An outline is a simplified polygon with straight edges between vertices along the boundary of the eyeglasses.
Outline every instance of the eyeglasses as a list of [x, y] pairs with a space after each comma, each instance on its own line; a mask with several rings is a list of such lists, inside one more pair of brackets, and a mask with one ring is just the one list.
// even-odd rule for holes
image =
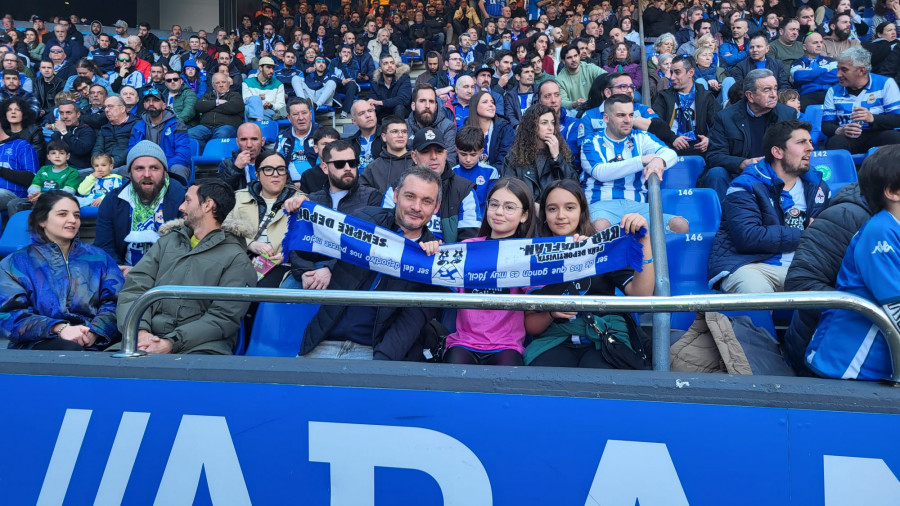
[[315, 61], [317, 63], [321, 62], [324, 63], [327, 61], [323, 58], [316, 58]]
[[623, 91], [628, 90], [634, 91], [637, 87], [632, 84], [619, 84], [621, 85], [616, 85], [611, 87], [612, 89], [623, 90]]
[[404, 129], [403, 130], [399, 129], [391, 129], [386, 132], [390, 135], [406, 135], [408, 134], [408, 130]]
[[348, 164], [350, 168], [356, 168], [359, 163], [357, 159], [350, 159], [348, 160], [336, 160], [328, 161], [329, 164], [333, 164], [335, 168], [339, 169], [343, 169]]
[[281, 175], [286, 174], [288, 170], [286, 166], [279, 166], [275, 167], [271, 166], [265, 166], [257, 168], [257, 170], [267, 176], [271, 176], [276, 174]]
[[129, 58], [118, 58], [118, 61], [121, 62], [129, 62], [132, 60]]
[[174, 78], [167, 78], [166, 77], [165, 82], [170, 83], [172, 83], [180, 81], [181, 79], [180, 77], [176, 77]]
[[506, 203], [501, 203], [498, 201], [493, 199], [489, 201], [487, 206], [490, 211], [496, 211], [501, 208], [505, 214], [512, 214], [523, 207], [508, 202]]

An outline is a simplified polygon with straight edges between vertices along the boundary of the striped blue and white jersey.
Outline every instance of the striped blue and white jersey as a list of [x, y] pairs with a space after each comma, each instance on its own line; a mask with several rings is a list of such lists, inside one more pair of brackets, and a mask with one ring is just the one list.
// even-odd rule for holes
[[[891, 78], [871, 73], [869, 82], [863, 90], [856, 96], [848, 93], [846, 89], [838, 84], [830, 88], [826, 94], [823, 109], [823, 121], [836, 121], [840, 126], [851, 122], [850, 117], [853, 107], [862, 107], [867, 109], [874, 115], [900, 113], [900, 91], [896, 82]], [[861, 124], [863, 129], [870, 128], [866, 122]]]
[[[604, 104], [599, 105], [601, 106], [585, 111], [580, 120], [577, 137], [579, 143], [585, 138], [602, 132], [606, 126], [603, 118]], [[659, 117], [650, 107], [639, 103], [634, 103], [634, 118], [642, 118], [651, 119]]]
[[667, 168], [671, 168], [677, 161], [677, 153], [653, 135], [635, 128], [631, 134], [621, 141], [615, 141], [606, 136], [605, 131], [583, 140], [581, 147], [582, 184], [589, 203], [612, 200], [625, 199], [641, 202], [647, 202], [645, 180], [643, 174], [644, 165], [640, 157], [646, 155], [656, 155], [663, 159]]

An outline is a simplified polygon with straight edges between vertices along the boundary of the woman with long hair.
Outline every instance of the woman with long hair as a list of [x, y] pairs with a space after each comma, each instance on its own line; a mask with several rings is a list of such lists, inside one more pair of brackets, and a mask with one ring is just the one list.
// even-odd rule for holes
[[573, 155], [563, 137], [554, 109], [539, 103], [534, 103], [525, 112], [518, 126], [514, 141], [505, 165], [506, 169], [504, 174], [524, 181], [530, 188], [536, 199], [540, 200], [551, 181], [562, 179], [577, 180], [577, 172], [573, 163]]
[[101, 349], [119, 340], [115, 313], [118, 294], [124, 284], [124, 278], [116, 262], [102, 250], [78, 239], [80, 224], [80, 207], [75, 197], [64, 191], [54, 190], [42, 192], [28, 218], [28, 229], [32, 236], [32, 244], [9, 255], [0, 262], [0, 336], [10, 340], [8, 348], [81, 351], [89, 349]]
[[613, 44], [613, 46], [610, 51], [608, 60], [603, 67], [608, 73], [619, 72], [623, 72], [628, 74], [631, 78], [635, 87], [640, 89], [642, 82], [642, 73], [639, 65], [631, 61], [628, 46], [624, 43]]
[[533, 52], [541, 56], [542, 67], [543, 71], [549, 75], [554, 76], [556, 75], [556, 66], [553, 58], [551, 54], [552, 45], [549, 38], [544, 32], [533, 35], [529, 43], [529, 52]]
[[37, 122], [34, 112], [24, 99], [17, 96], [0, 102], [0, 128], [12, 139], [21, 139], [30, 143], [37, 153], [39, 164], [43, 165], [46, 154], [46, 141], [41, 127]]
[[515, 135], [515, 131], [507, 120], [497, 116], [495, 99], [489, 91], [481, 91], [474, 96], [469, 105], [469, 115], [466, 121], [466, 125], [479, 127], [485, 135], [485, 141], [483, 161], [492, 166], [502, 173], [502, 167], [512, 145]]
[[[522, 356], [526, 334], [523, 311], [461, 309], [457, 312], [456, 331], [447, 336], [443, 362], [458, 364], [505, 365], [512, 366], [523, 365]], [[488, 194], [485, 213], [478, 236], [463, 242], [475, 242], [513, 238], [529, 238], [533, 236], [534, 211], [535, 205], [533, 197], [527, 185], [516, 178], [502, 178], [496, 182]], [[463, 289], [467, 293], [500, 293], [519, 294], [526, 293], [526, 288], [499, 288], [495, 289]]]
[[[535, 338], [524, 353], [525, 365], [614, 369], [615, 368], [647, 368], [649, 361], [642, 345], [650, 342], [629, 314], [563, 311], [525, 312], [525, 330]], [[572, 180], [557, 180], [548, 186], [540, 207], [537, 220], [538, 234], [543, 237], [558, 237], [573, 236], [577, 242], [594, 234], [590, 219], [588, 203], [579, 183]], [[557, 296], [614, 296], [617, 288], [628, 296], [651, 296], [654, 290], [654, 273], [649, 235], [645, 233], [640, 240], [645, 262], [641, 273], [628, 268], [558, 284], [543, 287], [534, 293]], [[624, 232], [632, 233], [648, 228], [646, 219], [638, 213], [624, 215], [620, 224]], [[600, 342], [609, 338], [615, 341]]]
[[36, 31], [32, 28], [27, 28], [24, 33], [23, 40], [28, 50], [28, 54], [32, 61], [33, 62], [40, 62], [45, 46], [43, 42], [41, 42]]
[[166, 40], [161, 40], [158, 53], [155, 54], [155, 62], [163, 64], [175, 72], [181, 72], [182, 68], [181, 55], [173, 53], [170, 43]]

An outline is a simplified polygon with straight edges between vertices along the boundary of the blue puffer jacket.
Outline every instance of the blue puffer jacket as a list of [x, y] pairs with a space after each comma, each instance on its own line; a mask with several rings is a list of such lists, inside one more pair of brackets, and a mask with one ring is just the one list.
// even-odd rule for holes
[[[722, 205], [723, 213], [720, 227], [714, 239], [708, 263], [709, 288], [714, 288], [725, 277], [747, 264], [762, 262], [777, 254], [792, 252], [797, 249], [803, 230], [785, 225], [784, 210], [781, 205], [781, 194], [784, 184], [767, 162], [763, 160], [746, 168], [731, 184]], [[815, 218], [828, 206], [830, 192], [819, 171], [811, 170], [801, 177], [807, 206], [807, 218], [803, 227], [808, 226], [810, 219]]]
[[[166, 155], [169, 168], [176, 165], [190, 166], [190, 138], [187, 133], [187, 128], [175, 115], [171, 109], [165, 109], [163, 113], [163, 120], [162, 125], [158, 127], [160, 131], [158, 144]], [[147, 132], [152, 126], [149, 121], [149, 113], [145, 112], [134, 126], [128, 147], [129, 150], [142, 140], [148, 137]]]
[[55, 324], [66, 322], [73, 325], [86, 325], [99, 337], [95, 346], [104, 347], [120, 339], [116, 324], [116, 307], [118, 294], [124, 284], [124, 279], [116, 263], [101, 249], [77, 240], [73, 242], [67, 262], [58, 245], [33, 237], [33, 244], [11, 254], [0, 262], [0, 336], [10, 339], [9, 348], [29, 349], [39, 342], [49, 338], [50, 330]]

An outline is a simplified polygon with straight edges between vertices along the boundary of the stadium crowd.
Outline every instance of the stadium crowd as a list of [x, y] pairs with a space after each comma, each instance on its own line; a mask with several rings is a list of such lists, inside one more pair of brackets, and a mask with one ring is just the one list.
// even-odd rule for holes
[[[900, 324], [895, 273], [900, 265], [900, 178], [893, 165], [900, 142], [900, 47], [897, 43], [898, 2], [894, 1], [652, 0], [642, 8], [645, 39], [641, 39], [634, 0], [468, 0], [297, 3], [265, 1], [236, 26], [186, 33], [176, 24], [161, 38], [145, 23], [115, 22], [112, 34], [97, 20], [32, 16], [24, 30], [7, 14], [0, 35], [0, 205], [5, 221], [26, 210], [33, 243], [0, 262], [0, 336], [22, 349], [106, 349], [119, 341], [123, 318], [136, 298], [153, 286], [171, 284], [434, 292], [439, 288], [377, 274], [346, 262], [283, 248], [289, 214], [307, 200], [394, 230], [433, 255], [439, 243], [561, 236], [584, 238], [616, 224], [629, 233], [649, 228], [648, 180], [652, 174], [664, 181], [691, 157], [703, 165], [684, 188], [711, 188], [723, 213], [708, 258], [692, 259], [708, 265], [708, 289], [736, 293], [837, 289], [858, 294], [882, 306]], [[443, 362], [612, 368], [649, 368], [647, 337], [629, 314], [460, 310], [449, 328], [442, 327], [440, 311], [417, 307], [391, 308], [324, 306], [305, 329], [299, 356], [417, 360], [437, 340]], [[882, 334], [856, 314], [798, 311], [780, 342], [795, 374], [878, 380], [891, 375], [890, 353]], [[169, 301], [154, 305], [141, 322], [138, 348], [149, 352], [231, 354], [243, 318], [252, 319], [256, 304], [214, 301]], [[652, 295], [653, 255], [647, 235], [643, 236], [643, 270], [626, 269], [536, 290], [549, 295]], [[867, 158], [852, 182], [835, 192], [809, 162], [815, 150], [845, 150]], [[218, 177], [194, 180], [193, 156], [220, 140], [234, 140], [235, 150], [218, 158]], [[96, 237], [92, 245], [79, 240], [81, 214], [96, 207]], [[696, 232], [684, 216], [664, 215], [667, 235]], [[316, 121], [316, 115], [350, 121], [342, 132]], [[279, 123], [277, 137], [268, 138], [261, 125]], [[524, 287], [492, 292], [526, 293]]]

